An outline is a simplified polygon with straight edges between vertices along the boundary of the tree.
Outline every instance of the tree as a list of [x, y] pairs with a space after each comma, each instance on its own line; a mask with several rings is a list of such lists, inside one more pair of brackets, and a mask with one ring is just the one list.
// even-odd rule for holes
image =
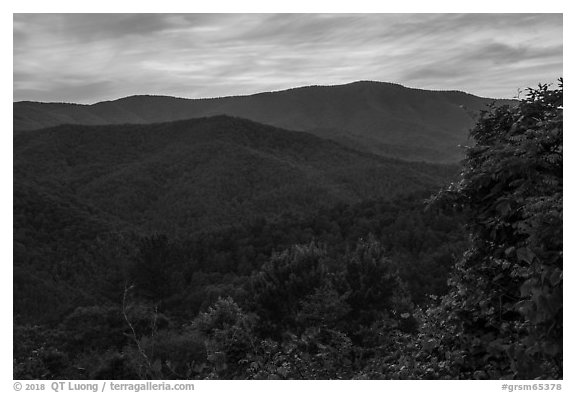
[[489, 377], [541, 378], [562, 378], [562, 314], [563, 304], [562, 213], [563, 187], [562, 178], [563, 86], [561, 78], [559, 87], [554, 89], [547, 85], [541, 85], [536, 89], [529, 89], [528, 95], [516, 106], [492, 107], [483, 113], [471, 134], [477, 144], [469, 148], [460, 181], [441, 193], [437, 200], [467, 210], [472, 245], [457, 264], [451, 282], [451, 291], [443, 300], [442, 306], [455, 326], [458, 344], [465, 353], [467, 369], [485, 370]]
[[279, 338], [281, 333], [298, 328], [296, 320], [302, 301], [312, 294], [326, 282], [326, 269], [324, 261], [326, 257], [326, 252], [314, 244], [308, 245], [296, 245], [280, 253], [273, 255], [269, 261], [263, 265], [262, 270], [253, 276], [250, 283], [250, 291], [254, 310], [260, 318], [260, 328], [264, 336]]
[[368, 325], [383, 317], [383, 313], [405, 312], [399, 309], [398, 297], [404, 297], [403, 284], [399, 278], [397, 270], [390, 260], [385, 257], [385, 249], [372, 235], [366, 240], [360, 240], [355, 249], [346, 256], [346, 262], [343, 276], [347, 295], [347, 302], [351, 310], [349, 318], [357, 323]]
[[191, 326], [206, 337], [207, 360], [212, 364], [213, 368], [210, 378], [233, 378], [240, 377], [245, 373], [244, 366], [241, 361], [250, 353], [255, 351], [254, 319], [239, 307], [232, 298], [221, 298], [206, 312], [200, 313]]

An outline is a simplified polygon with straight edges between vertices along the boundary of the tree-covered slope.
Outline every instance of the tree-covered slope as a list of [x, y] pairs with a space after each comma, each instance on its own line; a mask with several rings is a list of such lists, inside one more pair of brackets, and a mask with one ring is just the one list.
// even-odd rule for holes
[[18, 134], [14, 138], [14, 183], [26, 181], [72, 195], [84, 203], [137, 227], [154, 231], [185, 232], [223, 226], [260, 216], [269, 218], [288, 212], [306, 213], [341, 202], [355, 202], [374, 197], [392, 197], [440, 184], [456, 171], [454, 167], [403, 162], [356, 151], [305, 133], [287, 131], [241, 119], [220, 117], [147, 125], [85, 126], [67, 125], [35, 132]]

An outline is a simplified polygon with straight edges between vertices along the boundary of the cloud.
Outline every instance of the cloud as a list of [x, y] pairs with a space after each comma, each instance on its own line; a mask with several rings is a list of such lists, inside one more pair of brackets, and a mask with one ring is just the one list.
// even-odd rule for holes
[[516, 93], [517, 87], [555, 79], [562, 75], [562, 15], [556, 14], [37, 14], [14, 14], [14, 100], [92, 102], [134, 94], [162, 94], [189, 97], [204, 97], [247, 94], [311, 84], [335, 84], [361, 80], [377, 80], [395, 82], [414, 87], [437, 89], [458, 89], [485, 96], [508, 97]]

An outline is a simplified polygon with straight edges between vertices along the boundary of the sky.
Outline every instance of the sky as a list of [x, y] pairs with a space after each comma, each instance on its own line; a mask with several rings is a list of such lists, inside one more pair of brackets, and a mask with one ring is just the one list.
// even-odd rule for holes
[[435, 90], [459, 90], [486, 97], [511, 98], [518, 94], [518, 90], [557, 80], [563, 73], [563, 14], [13, 14], [13, 100], [90, 103], [138, 94], [153, 94], [195, 98], [243, 95], [310, 85], [336, 85], [361, 80], [371, 80], [397, 83], [410, 87]]

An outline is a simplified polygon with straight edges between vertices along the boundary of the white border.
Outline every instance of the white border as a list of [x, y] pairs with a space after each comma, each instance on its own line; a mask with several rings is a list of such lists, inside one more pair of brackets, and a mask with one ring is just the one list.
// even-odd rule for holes
[[[572, 40], [575, 20], [569, 1], [545, 1], [541, 0], [509, 1], [486, 0], [473, 2], [439, 0], [435, 1], [407, 1], [390, 3], [385, 1], [359, 0], [342, 2], [301, 0], [278, 2], [244, 0], [212, 1], [208, 2], [165, 0], [143, 4], [138, 2], [105, 0], [94, 2], [84, 2], [68, 0], [55, 0], [45, 1], [36, 0], [32, 1], [3, 1], [0, 24], [2, 31], [2, 48], [5, 54], [12, 54], [12, 13], [95, 12], [133, 13], [138, 12], [186, 12], [191, 13], [214, 12], [262, 13], [275, 12], [292, 12], [307, 13], [318, 12], [385, 13], [460, 12], [476, 13], [495, 12], [518, 13], [564, 13], [564, 45], [565, 55], [564, 78], [568, 83], [568, 93], [565, 101], [567, 129], [565, 148], [565, 174], [572, 174], [576, 168], [572, 153], [574, 144], [573, 97], [570, 90], [571, 82], [570, 71], [574, 69]], [[0, 135], [2, 150], [1, 174], [7, 185], [2, 192], [2, 225], [1, 248], [3, 257], [1, 270], [2, 306], [6, 322], [2, 324], [2, 336], [6, 341], [2, 343], [2, 353], [0, 369], [2, 391], [8, 392], [13, 391], [11, 351], [12, 345], [12, 253], [12, 162], [12, 84], [13, 66], [6, 55], [3, 62], [2, 84], [4, 99], [2, 111], [5, 126]], [[196, 381], [196, 391], [228, 392], [232, 389], [243, 391], [264, 392], [268, 393], [273, 389], [275, 393], [290, 392], [299, 389], [318, 391], [326, 390], [348, 392], [355, 389], [378, 392], [388, 391], [423, 392], [503, 392], [501, 381], [263, 381], [240, 381], [236, 382], [216, 381]], [[572, 302], [574, 295], [574, 285], [568, 285], [565, 290], [565, 352], [563, 392], [576, 392], [574, 382], [574, 361], [572, 353], [574, 346], [574, 322]], [[565, 276], [571, 284], [574, 280], [574, 238], [571, 232], [575, 223], [573, 203], [576, 199], [574, 193], [574, 185], [569, 176], [565, 176], [565, 223], [564, 240], [566, 257]], [[512, 383], [522, 384], [521, 380]]]

